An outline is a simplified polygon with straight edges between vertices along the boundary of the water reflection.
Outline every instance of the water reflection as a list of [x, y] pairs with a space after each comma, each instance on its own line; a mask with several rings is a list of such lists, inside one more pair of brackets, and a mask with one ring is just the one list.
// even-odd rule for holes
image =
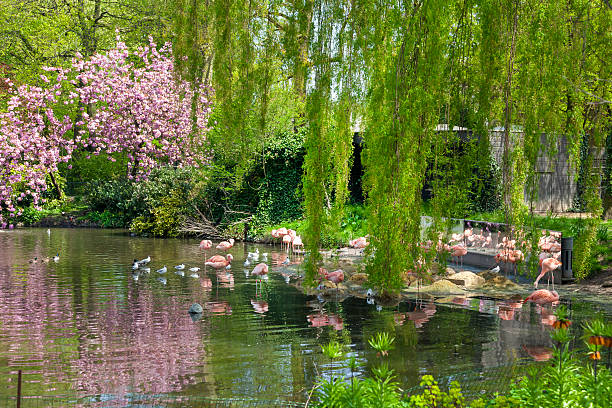
[[[366, 341], [378, 331], [386, 331], [397, 337], [388, 360], [403, 388], [414, 386], [425, 372], [439, 377], [460, 371], [500, 366], [523, 356], [542, 362], [550, 352], [549, 326], [553, 321], [552, 309], [510, 300], [502, 301], [484, 298], [454, 297], [434, 301], [408, 300], [390, 309], [361, 298], [327, 299], [303, 295], [294, 286], [303, 257], [261, 246], [259, 253], [268, 252], [269, 279], [260, 284], [242, 267], [248, 253], [259, 247], [237, 243], [228, 252], [235, 258], [229, 270], [205, 268], [205, 258], [216, 253], [214, 249], [205, 254], [198, 246], [199, 240], [167, 240], [132, 238], [120, 232], [104, 230], [52, 230], [49, 235], [42, 229], [5, 231], [0, 234], [0, 395], [15, 395], [13, 376], [17, 369], [23, 369], [25, 395], [75, 394], [174, 393], [189, 395], [269, 397], [304, 400], [318, 373], [329, 369], [319, 346], [333, 339], [345, 344], [348, 354], [363, 362], [362, 375], [378, 360]], [[177, 264], [200, 268], [198, 278], [155, 272], [167, 264], [172, 271]], [[139, 267], [136, 281], [132, 269], [133, 260], [151, 255], [150, 273]], [[335, 375], [348, 373], [346, 361], [339, 361], [331, 370]], [[60, 252], [60, 261], [28, 263], [28, 259], [50, 257]], [[186, 312], [196, 302], [203, 306], [203, 313], [194, 318]], [[581, 316], [592, 314], [598, 307], [589, 303], [581, 305]], [[572, 329], [579, 326], [579, 316], [574, 315]]]

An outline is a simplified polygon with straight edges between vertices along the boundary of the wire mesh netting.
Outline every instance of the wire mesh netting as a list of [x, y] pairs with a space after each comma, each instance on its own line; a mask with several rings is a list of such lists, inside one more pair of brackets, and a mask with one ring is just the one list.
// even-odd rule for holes
[[[216, 398], [189, 396], [170, 396], [129, 394], [120, 396], [107, 395], [85, 398], [55, 397], [22, 397], [20, 406], [24, 408], [72, 407], [95, 408], [109, 407], [158, 408], [166, 407], [171, 408], [185, 407], [202, 408], [238, 408], [261, 407], [283, 408], [288, 407], [304, 407], [305, 403], [277, 400], [263, 400], [244, 398]], [[17, 406], [17, 397], [0, 397], [0, 408], [9, 407], [13, 408]]]
[[[287, 407], [305, 407], [306, 403], [273, 399], [257, 399], [244, 397], [238, 398], [220, 398], [197, 396], [135, 394], [111, 395], [106, 394], [83, 398], [73, 397], [22, 397], [20, 406], [24, 408], [69, 407], [98, 408], [109, 407], [131, 407], [138, 408], [151, 407], [160, 408], [164, 407], [171, 408], [183, 407], [210, 408]], [[533, 365], [533, 360], [517, 360], [512, 364], [478, 371], [470, 370], [435, 379], [442, 390], [448, 390], [453, 381], [457, 381], [461, 388], [461, 392], [468, 401], [480, 397], [492, 396], [497, 393], [503, 395], [509, 393], [511, 385], [527, 373], [529, 367]], [[0, 408], [17, 406], [17, 397], [0, 396]], [[404, 390], [404, 396], [422, 393], [422, 387], [419, 386]]]
[[[441, 389], [448, 390], [453, 381], [457, 381], [460, 385], [463, 396], [469, 400], [485, 396], [492, 396], [497, 393], [501, 395], [507, 394], [510, 390], [512, 384], [517, 382], [522, 377], [527, 374], [528, 368], [533, 365], [533, 360], [518, 360], [513, 364], [491, 368], [481, 371], [476, 371], [472, 370], [463, 372], [456, 373], [452, 375], [440, 378], [435, 378]], [[405, 390], [405, 395], [416, 394], [422, 392], [422, 387], [418, 386]]]

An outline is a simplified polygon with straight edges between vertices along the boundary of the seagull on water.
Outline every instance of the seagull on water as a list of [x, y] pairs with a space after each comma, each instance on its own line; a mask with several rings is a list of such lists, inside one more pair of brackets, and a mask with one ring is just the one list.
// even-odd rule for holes
[[167, 267], [165, 266], [162, 268], [157, 270], [156, 272], [160, 273], [161, 274], [166, 273], [167, 271]]
[[139, 261], [138, 260], [138, 264], [143, 265], [149, 263], [151, 260], [150, 256], [146, 256], [148, 257], [143, 259]]
[[201, 269], [198, 267], [192, 267], [188, 269], [190, 270], [189, 271], [193, 272], [197, 272]]
[[185, 267], [185, 265], [184, 264], [180, 264], [180, 265], [175, 266], [175, 269], [179, 270], [183, 270]]
[[135, 270], [139, 268], [139, 264], [137, 260], [138, 259], [134, 259], [133, 265], [132, 266], [132, 270]]

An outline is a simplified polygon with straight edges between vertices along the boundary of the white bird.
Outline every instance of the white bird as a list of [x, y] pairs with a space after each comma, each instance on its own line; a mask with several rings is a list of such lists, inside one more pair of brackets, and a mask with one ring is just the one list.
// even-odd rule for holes
[[135, 270], [139, 268], [139, 264], [137, 260], [135, 259], [134, 258], [134, 262], [132, 266], [132, 269]]
[[165, 266], [162, 268], [157, 270], [156, 272], [160, 273], [161, 274], [166, 273], [167, 271], [167, 267]]
[[368, 289], [367, 293], [366, 294], [367, 297], [370, 298], [368, 297], [373, 297], [375, 293], [374, 293], [372, 289]]
[[491, 272], [498, 273], [500, 272], [500, 268], [498, 264], [496, 267], [491, 269]]
[[55, 262], [58, 262], [59, 260], [59, 253], [57, 253], [55, 257], [54, 255], [53, 261]]
[[249, 258], [247, 258], [244, 263], [244, 267], [249, 267], [250, 265], [250, 263]]
[[158, 277], [158, 281], [163, 284], [165, 285], [167, 282], [166, 278], [162, 277]]
[[262, 261], [266, 262], [267, 261], [268, 253], [262, 253]]
[[199, 278], [199, 275], [197, 273], [193, 273], [189, 276], [192, 278], [197, 278], [195, 279]]
[[186, 274], [181, 270], [177, 270], [175, 273], [180, 276], [184, 276]]
[[138, 264], [144, 265], [145, 264], [149, 263], [151, 260], [150, 256], [146, 256], [148, 257], [143, 259], [139, 261], [138, 260]]
[[185, 265], [184, 264], [181, 264], [174, 267], [176, 268], [174, 269], [181, 270], [185, 268]]
[[51, 232], [50, 229], [47, 229], [47, 233], [50, 237]]
[[248, 254], [248, 258], [252, 259], [254, 261], [258, 261], [259, 259], [259, 251], [257, 247], [255, 252], [249, 252]]
[[145, 268], [140, 269], [141, 272], [146, 273], [150, 273], [150, 269], [149, 267], [145, 267]]
[[188, 269], [190, 270], [189, 271], [193, 272], [197, 272], [201, 269], [198, 267], [192, 267]]

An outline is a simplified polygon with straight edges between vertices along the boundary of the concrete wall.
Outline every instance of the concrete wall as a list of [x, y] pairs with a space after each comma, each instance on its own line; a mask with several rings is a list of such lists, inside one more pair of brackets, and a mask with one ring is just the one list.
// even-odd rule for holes
[[[534, 210], [537, 212], [564, 212], [570, 209], [573, 205], [573, 201], [576, 191], [575, 171], [571, 168], [570, 163], [567, 138], [560, 136], [553, 150], [556, 150], [556, 155], [549, 157], [546, 151], [540, 152], [536, 167], [536, 171], [539, 182], [539, 191], [537, 200], [534, 204]], [[504, 133], [503, 128], [495, 128], [490, 133], [490, 141], [492, 148], [492, 153], [501, 168], [503, 153], [503, 137]], [[546, 139], [543, 134], [541, 138], [542, 145], [546, 145]], [[517, 136], [518, 131], [513, 131], [511, 136]], [[527, 201], [527, 194], [525, 198]]]

